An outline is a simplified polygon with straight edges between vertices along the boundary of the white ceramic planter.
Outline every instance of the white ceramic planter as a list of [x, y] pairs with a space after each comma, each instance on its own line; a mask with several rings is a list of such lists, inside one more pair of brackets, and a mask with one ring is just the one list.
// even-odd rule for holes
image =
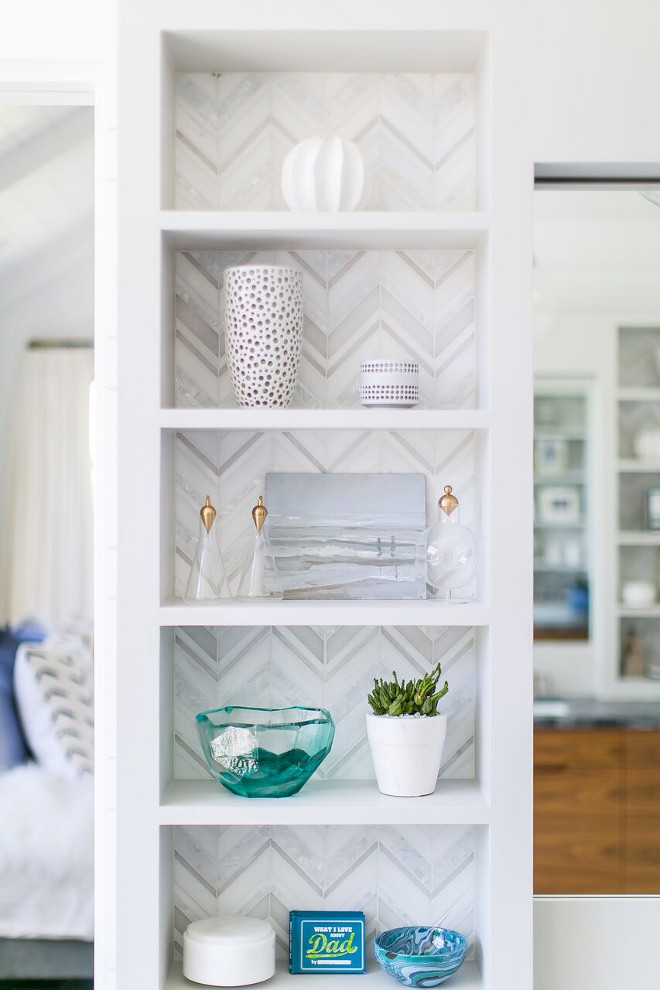
[[297, 384], [303, 331], [302, 274], [293, 268], [271, 265], [247, 265], [227, 268], [224, 276], [225, 296], [226, 352], [233, 389], [240, 407], [289, 407]]
[[366, 713], [367, 732], [379, 790], [385, 794], [396, 796], [419, 796], [432, 793], [435, 789], [441, 762], [447, 726], [446, 715], [396, 717]]
[[354, 143], [337, 136], [325, 138], [315, 136], [302, 141], [291, 150], [285, 159], [282, 172], [282, 192], [288, 207], [293, 211], [329, 211], [352, 210], [356, 208], [362, 196], [364, 181], [364, 165], [360, 152]]

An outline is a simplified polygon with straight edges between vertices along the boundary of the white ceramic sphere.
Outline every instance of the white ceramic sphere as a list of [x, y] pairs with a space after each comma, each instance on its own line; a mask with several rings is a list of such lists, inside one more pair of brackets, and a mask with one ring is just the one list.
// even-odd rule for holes
[[335, 136], [326, 138], [312, 137], [302, 141], [289, 152], [283, 164], [282, 177], [282, 192], [287, 206], [293, 211], [329, 211], [333, 212], [356, 209], [360, 201], [364, 185], [364, 164], [358, 148], [353, 142]]

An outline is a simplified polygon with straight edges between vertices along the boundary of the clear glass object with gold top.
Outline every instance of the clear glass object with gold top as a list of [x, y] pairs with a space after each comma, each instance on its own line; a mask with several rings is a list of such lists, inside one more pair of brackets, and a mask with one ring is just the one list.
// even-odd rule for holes
[[225, 569], [221, 554], [217, 536], [216, 509], [212, 506], [210, 498], [207, 494], [205, 502], [200, 511], [200, 528], [197, 548], [184, 594], [184, 601], [191, 604], [217, 601], [230, 600], [231, 596]]
[[[459, 501], [453, 493], [451, 485], [447, 485], [438, 503], [438, 522], [429, 530], [427, 546], [427, 597], [451, 604], [464, 604], [468, 600], [466, 596], [467, 587], [474, 577], [477, 563], [477, 541], [474, 533], [460, 522]], [[463, 591], [463, 597], [457, 596], [456, 592]]]
[[[237, 595], [239, 599], [283, 598], [277, 579], [275, 563], [264, 529], [264, 524], [268, 515], [268, 511], [264, 503], [264, 497], [260, 495], [257, 503], [252, 510], [252, 517], [256, 531], [247, 551], [239, 582]], [[269, 574], [268, 591], [266, 587], [266, 574]]]

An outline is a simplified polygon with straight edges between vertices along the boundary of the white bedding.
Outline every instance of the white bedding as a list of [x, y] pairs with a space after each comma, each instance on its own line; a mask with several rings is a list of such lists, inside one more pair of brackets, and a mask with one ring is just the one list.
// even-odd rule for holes
[[68, 780], [57, 777], [37, 764], [27, 764], [0, 775], [0, 937], [55, 938], [75, 938], [90, 941], [93, 937], [93, 779]]

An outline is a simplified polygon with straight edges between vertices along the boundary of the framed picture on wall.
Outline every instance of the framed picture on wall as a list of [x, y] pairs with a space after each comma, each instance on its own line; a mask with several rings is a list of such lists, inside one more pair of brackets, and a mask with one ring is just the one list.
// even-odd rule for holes
[[580, 522], [580, 489], [572, 486], [547, 486], [539, 489], [537, 502], [538, 516], [540, 523], [556, 525], [573, 525]]
[[548, 475], [553, 474], [558, 474], [566, 470], [568, 465], [568, 449], [566, 441], [555, 439], [535, 440], [534, 452], [535, 456], [535, 468], [538, 474]]

